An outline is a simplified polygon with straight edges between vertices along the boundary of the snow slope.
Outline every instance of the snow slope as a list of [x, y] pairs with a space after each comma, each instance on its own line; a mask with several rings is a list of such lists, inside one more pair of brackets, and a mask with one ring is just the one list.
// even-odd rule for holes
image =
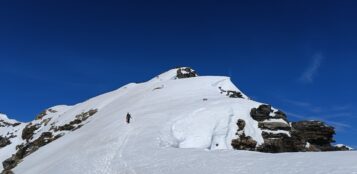
[[[266, 154], [256, 152], [238, 151], [232, 150], [230, 143], [236, 136], [237, 127], [236, 123], [239, 118], [246, 121], [245, 133], [250, 136], [260, 144], [264, 142], [257, 122], [250, 117], [251, 108], [258, 107], [261, 103], [250, 100], [245, 94], [243, 98], [230, 98], [222, 94], [219, 89], [239, 91], [228, 77], [206, 76], [183, 79], [175, 79], [175, 70], [171, 70], [154, 78], [147, 82], [138, 84], [129, 84], [116, 90], [99, 96], [73, 106], [61, 106], [53, 107], [57, 112], [46, 115], [43, 119], [51, 118], [50, 122], [37, 130], [35, 136], [39, 136], [41, 132], [49, 131], [53, 125], [62, 125], [71, 121], [80, 113], [93, 109], [98, 109], [97, 113], [86, 121], [81, 128], [74, 131], [59, 132], [65, 135], [28, 156], [13, 170], [15, 174], [76, 174], [80, 173], [93, 174], [182, 174], [257, 173], [357, 173], [357, 152], [300, 153]], [[125, 124], [125, 116], [129, 111], [134, 119], [130, 124]], [[1, 160], [5, 160], [5, 155], [1, 155]], [[15, 148], [9, 146], [5, 148]], [[0, 149], [1, 154], [4, 149]]]

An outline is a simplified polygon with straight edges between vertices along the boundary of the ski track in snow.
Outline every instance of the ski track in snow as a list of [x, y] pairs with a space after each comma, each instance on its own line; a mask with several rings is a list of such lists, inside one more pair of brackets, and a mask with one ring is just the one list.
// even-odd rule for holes
[[[127, 131], [128, 132], [124, 133], [124, 137], [121, 141], [120, 146], [119, 144], [118, 149], [115, 155], [112, 159], [116, 159], [120, 159], [122, 164], [120, 164], [124, 166], [125, 174], [136, 174], [135, 170], [129, 166], [124, 157], [123, 158], [123, 153], [125, 149], [125, 147], [130, 137], [131, 135], [132, 137], [132, 132], [133, 128], [132, 125], [126, 125], [128, 126]], [[110, 166], [113, 165], [118, 165], [113, 163], [114, 160], [111, 161]], [[118, 156], [120, 158], [115, 158]]]

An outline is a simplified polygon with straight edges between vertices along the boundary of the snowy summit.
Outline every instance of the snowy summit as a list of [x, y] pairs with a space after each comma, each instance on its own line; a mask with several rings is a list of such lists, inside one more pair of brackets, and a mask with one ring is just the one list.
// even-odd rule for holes
[[6, 115], [0, 113], [0, 159], [2, 163], [3, 174], [77, 174], [81, 173], [90, 174], [215, 174], [257, 173], [262, 174], [275, 173], [279, 174], [310, 173], [357, 173], [357, 153], [342, 145], [333, 145], [334, 128], [320, 121], [307, 121], [291, 122], [283, 111], [269, 105], [252, 100], [232, 83], [229, 77], [219, 76], [201, 76], [190, 67], [181, 67], [170, 70], [143, 83], [131, 83], [111, 92], [90, 99], [81, 103], [71, 106], [60, 105], [49, 108], [40, 113], [32, 122], [24, 123], [9, 119]]

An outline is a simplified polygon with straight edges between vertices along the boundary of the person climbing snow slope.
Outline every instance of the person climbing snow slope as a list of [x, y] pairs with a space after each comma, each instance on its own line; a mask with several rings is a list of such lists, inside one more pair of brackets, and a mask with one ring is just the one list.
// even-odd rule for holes
[[128, 114], [127, 112], [126, 119], [127, 124], [129, 124], [132, 117], [129, 112]]

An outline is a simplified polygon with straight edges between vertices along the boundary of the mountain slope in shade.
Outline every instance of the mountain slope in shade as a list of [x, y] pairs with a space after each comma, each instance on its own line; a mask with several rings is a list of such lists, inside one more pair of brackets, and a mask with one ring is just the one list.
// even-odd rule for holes
[[[268, 152], [320, 151], [345, 150], [343, 145], [332, 146], [334, 130], [329, 126], [317, 121], [309, 121], [290, 123], [284, 113], [268, 105], [251, 100], [230, 81], [229, 77], [211, 76], [199, 76], [193, 69], [183, 67], [171, 70], [160, 75], [144, 83], [131, 83], [116, 90], [93, 98], [73, 106], [56, 106], [48, 109], [37, 116], [35, 120], [29, 123], [19, 123], [4, 116], [0, 117], [12, 124], [1, 128], [2, 137], [10, 139], [11, 143], [0, 149], [0, 159], [3, 163], [5, 169], [2, 173], [31, 174], [76, 174], [80, 173], [101, 174], [141, 173], [146, 174], [217, 173], [335, 173], [352, 173], [357, 172], [357, 166], [353, 164], [357, 159], [357, 152], [284, 153], [277, 154], [243, 151], [239, 150], [246, 150]], [[131, 113], [132, 119], [130, 124], [125, 123], [125, 117], [127, 113]], [[10, 138], [8, 131], [15, 135]]]

